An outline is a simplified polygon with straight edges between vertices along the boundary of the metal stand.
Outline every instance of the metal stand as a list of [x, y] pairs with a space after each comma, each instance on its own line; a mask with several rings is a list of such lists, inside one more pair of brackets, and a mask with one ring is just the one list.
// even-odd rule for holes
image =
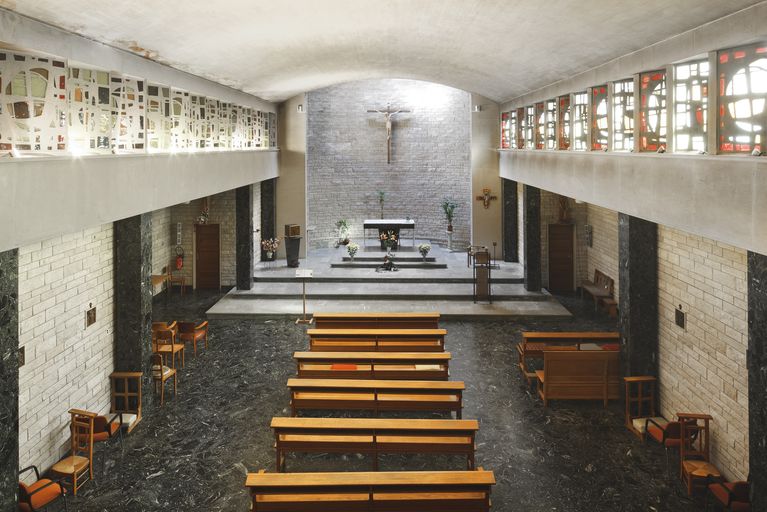
[[302, 295], [303, 301], [303, 314], [302, 318], [297, 319], [295, 323], [298, 324], [313, 324], [313, 318], [307, 319], [306, 314], [306, 280], [313, 277], [313, 271], [309, 269], [296, 270], [296, 277], [301, 278], [303, 291]]

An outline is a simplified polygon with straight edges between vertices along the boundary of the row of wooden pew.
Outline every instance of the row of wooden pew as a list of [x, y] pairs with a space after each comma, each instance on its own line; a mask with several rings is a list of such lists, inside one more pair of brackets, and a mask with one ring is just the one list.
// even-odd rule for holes
[[[475, 468], [475, 440], [479, 425], [477, 420], [461, 420], [464, 382], [448, 381], [451, 353], [444, 352], [446, 331], [438, 328], [439, 313], [384, 314], [315, 314], [316, 329], [309, 329], [309, 351], [295, 353], [296, 377], [288, 380], [292, 417], [273, 417], [271, 425], [275, 438], [275, 473], [249, 473], [246, 480], [255, 511], [317, 511], [322, 510], [414, 512], [419, 511], [489, 511], [490, 491], [495, 482], [493, 472]], [[372, 472], [317, 473], [286, 473], [286, 455], [291, 452], [326, 453], [359, 453], [371, 455]], [[380, 454], [397, 453], [448, 454], [465, 456], [467, 471], [404, 471], [378, 472]], [[456, 419], [392, 419], [377, 417], [384, 411], [455, 412]], [[375, 417], [361, 418], [307, 418], [298, 416], [304, 410], [367, 410]]]

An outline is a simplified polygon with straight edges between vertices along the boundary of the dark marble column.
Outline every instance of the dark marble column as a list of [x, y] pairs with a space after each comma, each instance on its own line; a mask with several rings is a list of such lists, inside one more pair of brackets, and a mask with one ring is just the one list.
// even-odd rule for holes
[[151, 212], [114, 222], [114, 306], [115, 340], [114, 361], [115, 371], [143, 371], [143, 402], [149, 404], [152, 399], [150, 360], [151, 350], [152, 294], [151, 276], [152, 272], [152, 233]]
[[519, 256], [518, 214], [518, 186], [517, 182], [512, 180], [502, 179], [502, 190], [503, 202], [502, 221], [503, 243], [503, 253], [504, 261], [509, 262], [519, 262]]
[[[276, 178], [272, 179], [261, 181], [261, 239], [274, 238], [276, 233]], [[262, 251], [261, 256], [261, 261], [266, 261], [266, 251]]]
[[541, 238], [540, 189], [528, 185], [524, 185], [523, 193], [524, 209], [524, 268], [525, 288], [529, 291], [540, 291], [542, 280], [541, 249]]
[[749, 436], [749, 459], [751, 490], [751, 510], [767, 510], [767, 255], [748, 252], [748, 348], [747, 352], [748, 384]]
[[254, 250], [253, 207], [252, 187], [250, 185], [236, 188], [236, 282], [238, 290], [250, 290], [253, 284]]
[[18, 506], [18, 477], [19, 461], [18, 438], [19, 361], [18, 352], [19, 347], [18, 326], [18, 249], [0, 252], [0, 462], [0, 510], [16, 510]]
[[657, 224], [621, 213], [619, 213], [619, 323], [622, 341], [621, 346], [621, 362], [623, 374], [627, 376], [658, 376], [658, 282], [657, 267], [658, 261]]

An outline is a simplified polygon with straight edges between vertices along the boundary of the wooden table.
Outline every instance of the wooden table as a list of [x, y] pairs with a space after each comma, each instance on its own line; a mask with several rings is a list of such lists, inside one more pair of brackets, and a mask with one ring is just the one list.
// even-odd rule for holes
[[367, 219], [363, 221], [363, 244], [366, 245], [366, 239], [365, 232], [369, 229], [374, 229], [378, 230], [380, 240], [380, 232], [390, 230], [395, 232], [397, 237], [397, 245], [399, 245], [400, 238], [399, 234], [400, 230], [408, 229], [412, 230], [412, 240], [413, 248], [415, 245], [415, 221], [411, 219]]
[[297, 374], [299, 378], [377, 379], [416, 380], [447, 380], [449, 376], [449, 362], [452, 355], [448, 352], [418, 352], [412, 353], [390, 352], [313, 352], [294, 352], [294, 358], [297, 364]]
[[402, 352], [444, 352], [444, 338], [448, 332], [444, 329], [308, 329], [307, 333], [310, 339], [310, 351], [362, 351], [366, 352], [377, 351]]

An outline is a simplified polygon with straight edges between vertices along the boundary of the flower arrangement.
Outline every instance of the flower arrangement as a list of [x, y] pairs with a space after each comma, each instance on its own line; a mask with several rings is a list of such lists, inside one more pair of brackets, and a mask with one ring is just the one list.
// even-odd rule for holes
[[338, 231], [339, 237], [339, 241], [338, 239], [337, 245], [347, 245], [349, 242], [349, 235], [350, 231], [347, 219], [341, 219], [336, 222], [336, 227]]
[[452, 232], [453, 230], [452, 221], [454, 217], [454, 211], [458, 205], [452, 200], [448, 198], [445, 198], [442, 203], [441, 206], [445, 214], [448, 225], [447, 227], [447, 231]]
[[355, 243], [352, 242], [347, 245], [347, 251], [351, 259], [352, 260], [353, 260], [359, 249], [359, 245]]
[[397, 234], [392, 230], [384, 230], [379, 235], [380, 240], [385, 247], [389, 250], [393, 247], [397, 245]]
[[419, 244], [418, 249], [419, 253], [423, 256], [424, 260], [431, 249], [431, 245], [427, 243], [423, 243]]
[[261, 243], [262, 250], [266, 252], [275, 252], [278, 248], [280, 244], [280, 238], [268, 238], [262, 240]]

